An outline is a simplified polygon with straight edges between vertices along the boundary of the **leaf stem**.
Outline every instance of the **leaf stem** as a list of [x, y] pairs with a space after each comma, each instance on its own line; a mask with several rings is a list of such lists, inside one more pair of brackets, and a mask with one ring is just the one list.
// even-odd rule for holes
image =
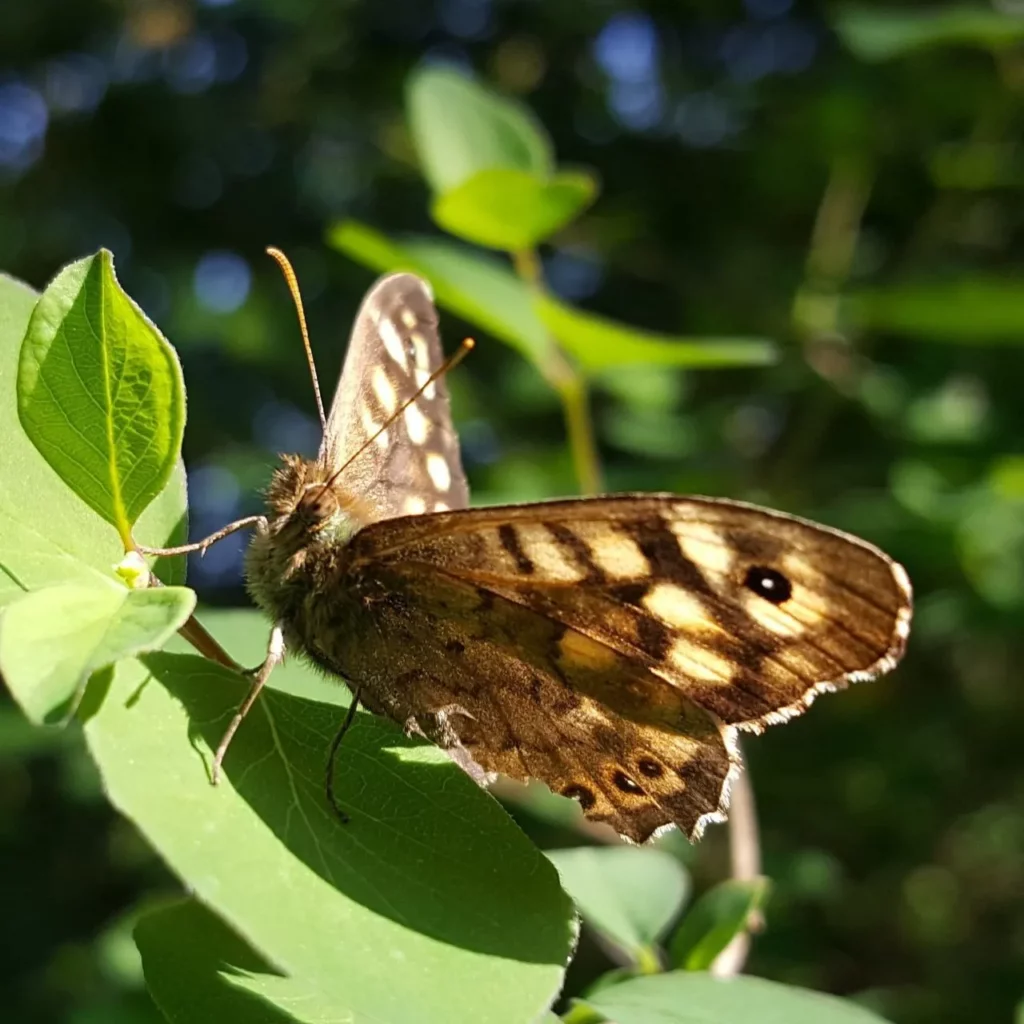
[[[602, 473], [590, 409], [589, 390], [586, 379], [558, 346], [557, 340], [549, 334], [550, 350], [549, 357], [540, 367], [542, 373], [558, 394], [562, 404], [569, 446], [579, 490], [583, 494], [600, 493], [603, 488]], [[534, 291], [540, 292], [545, 289], [542, 265], [535, 248], [512, 253], [514, 269], [522, 281]]]
[[[762, 874], [760, 837], [754, 795], [749, 773], [744, 764], [744, 769], [734, 781], [731, 794], [729, 818], [731, 877], [739, 881], [748, 881], [758, 878]], [[749, 916], [745, 927], [738, 932], [714, 960], [709, 969], [712, 974], [719, 977], [732, 977], [742, 972], [751, 944], [750, 933], [763, 928], [763, 916], [757, 911]]]

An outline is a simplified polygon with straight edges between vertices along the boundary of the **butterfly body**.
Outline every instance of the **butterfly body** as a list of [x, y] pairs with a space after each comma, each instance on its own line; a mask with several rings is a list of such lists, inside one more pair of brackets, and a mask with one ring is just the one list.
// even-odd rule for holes
[[367, 707], [441, 744], [478, 777], [498, 772], [520, 779], [537, 778], [580, 803], [585, 813], [639, 842], [672, 822], [696, 839], [708, 822], [724, 818], [730, 778], [738, 768], [735, 729], [757, 730], [802, 712], [818, 693], [885, 672], [901, 657], [910, 621], [910, 586], [903, 569], [868, 543], [815, 524], [738, 502], [667, 495], [626, 495], [471, 509], [442, 380], [423, 386], [442, 359], [435, 312], [426, 285], [408, 274], [380, 281], [363, 303], [317, 459], [285, 458], [268, 491], [268, 526], [251, 544], [246, 568], [252, 596], [280, 627], [286, 645], [351, 684]]

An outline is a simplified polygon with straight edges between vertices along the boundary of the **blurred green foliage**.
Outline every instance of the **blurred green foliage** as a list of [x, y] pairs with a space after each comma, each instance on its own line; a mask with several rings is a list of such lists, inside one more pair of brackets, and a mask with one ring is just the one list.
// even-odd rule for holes
[[[769, 978], [857, 997], [898, 1024], [1009, 1019], [1024, 990], [1024, 794], [1021, 612], [1024, 608], [1024, 299], [1018, 297], [1024, 70], [1014, 9], [860, 6], [837, 17], [825, 5], [774, 0], [680, 5], [561, 0], [334, 3], [43, 0], [0, 7], [0, 267], [40, 288], [62, 264], [105, 246], [115, 253], [120, 281], [180, 351], [190, 399], [185, 441], [194, 536], [256, 509], [275, 451], [313, 449], [317, 425], [293, 316], [265, 244], [284, 247], [299, 271], [324, 388], [339, 368], [350, 318], [372, 275], [325, 244], [325, 232], [356, 221], [390, 238], [437, 232], [403, 107], [409, 74], [426, 62], [468, 67], [532, 108], [568, 168], [589, 168], [602, 183], [595, 205], [541, 253], [546, 281], [563, 301], [661, 335], [774, 337], [784, 352], [776, 367], [694, 374], [647, 364], [596, 374], [591, 399], [607, 486], [749, 497], [862, 533], [905, 562], [919, 602], [910, 652], [896, 675], [817, 704], [807, 716], [747, 744], [773, 892], [766, 932], [756, 938], [749, 970]], [[0, 719], [0, 982], [7, 1017], [21, 1021], [154, 1021], [125, 921], [140, 901], [172, 884], [150, 851], [102, 802], [94, 773], [75, 738], [25, 733], [6, 713]], [[486, 338], [450, 382], [475, 500], [530, 499], [577, 489], [557, 392], [513, 349]], [[241, 603], [238, 539], [190, 565], [190, 581], [210, 603]], [[685, 856], [699, 890], [728, 873], [721, 828]], [[577, 996], [610, 960], [586, 929], [566, 990]], [[523, 806], [519, 821], [545, 847], [583, 841], [555, 817]], [[467, 326], [444, 316], [449, 348]]]

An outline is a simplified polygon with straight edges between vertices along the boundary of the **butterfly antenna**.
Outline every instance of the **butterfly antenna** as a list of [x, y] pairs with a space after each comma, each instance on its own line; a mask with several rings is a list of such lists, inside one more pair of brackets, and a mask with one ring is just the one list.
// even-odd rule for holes
[[419, 398], [428, 387], [438, 379], [455, 368], [475, 347], [475, 340], [467, 337], [462, 343], [459, 350], [450, 357], [427, 378], [419, 388], [390, 415], [386, 420], [324, 483], [318, 495], [323, 494], [360, 455]]
[[293, 299], [297, 314], [313, 385], [318, 413], [323, 431], [326, 432], [327, 423], [305, 317], [303, 304], [296, 275], [290, 262], [282, 251], [274, 247], [267, 247], [266, 251], [280, 266]]

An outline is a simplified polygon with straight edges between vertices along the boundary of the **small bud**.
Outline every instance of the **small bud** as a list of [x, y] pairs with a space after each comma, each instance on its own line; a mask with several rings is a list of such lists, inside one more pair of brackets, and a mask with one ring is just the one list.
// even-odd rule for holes
[[127, 551], [122, 561], [113, 567], [116, 575], [124, 582], [129, 589], [146, 589], [150, 583], [150, 570], [148, 565], [141, 554], [137, 551]]

